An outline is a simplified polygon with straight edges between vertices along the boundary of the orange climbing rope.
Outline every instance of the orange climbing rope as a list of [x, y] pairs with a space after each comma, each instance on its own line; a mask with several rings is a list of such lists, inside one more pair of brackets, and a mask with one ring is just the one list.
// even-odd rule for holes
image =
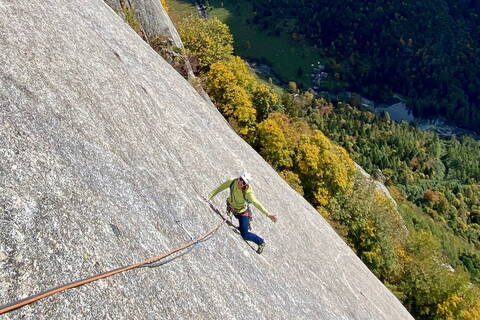
[[[207, 238], [215, 233], [227, 220], [220, 214], [224, 220], [214, 228], [208, 232], [195, 239], [185, 243], [179, 247], [168, 252], [155, 257], [150, 258], [144, 261], [122, 267], [99, 274], [85, 279], [76, 281], [63, 285], [52, 288], [32, 296], [22, 299], [13, 302], [2, 306], [0, 306], [0, 314], [2, 314], [22, 307], [49, 296], [69, 289], [81, 286], [88, 283], [130, 270], [144, 266], [158, 261], [203, 241]], [[211, 208], [217, 211], [217, 209], [210, 204]]]

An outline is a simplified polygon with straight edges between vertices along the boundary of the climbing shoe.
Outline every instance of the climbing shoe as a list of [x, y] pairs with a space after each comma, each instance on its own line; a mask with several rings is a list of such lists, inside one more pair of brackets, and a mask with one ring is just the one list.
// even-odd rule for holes
[[255, 251], [259, 254], [260, 254], [262, 253], [265, 246], [265, 242], [263, 242], [263, 243], [259, 245], [257, 251]]

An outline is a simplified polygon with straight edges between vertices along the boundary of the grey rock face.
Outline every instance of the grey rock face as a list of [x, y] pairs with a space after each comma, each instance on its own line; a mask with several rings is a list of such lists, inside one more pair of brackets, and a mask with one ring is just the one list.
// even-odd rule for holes
[[[168, 15], [162, 6], [159, 0], [125, 0], [135, 11], [136, 16], [141, 23], [148, 38], [159, 34], [171, 38], [178, 48], [183, 48], [183, 44], [179, 35]], [[104, 0], [112, 9], [116, 11], [121, 9], [120, 0]]]
[[[268, 209], [280, 216], [275, 225], [256, 211], [253, 230], [266, 239], [267, 247], [260, 257], [231, 229], [224, 227], [207, 242], [175, 260], [158, 268], [142, 268], [61, 293], [7, 314], [1, 319], [356, 319], [412, 319], [399, 301], [379, 282], [314, 209], [287, 185], [259, 155], [233, 132], [219, 113], [205, 102], [179, 74], [161, 58], [100, 0], [0, 0], [0, 98], [0, 305], [27, 296], [57, 285], [145, 259], [165, 252], [189, 240], [177, 221], [194, 236], [207, 231], [220, 220], [199, 197], [245, 167], [254, 174], [256, 195]], [[216, 206], [223, 207], [225, 192], [214, 199]]]
[[104, 2], [110, 6], [114, 11], [118, 11], [122, 9], [122, 7], [120, 3], [120, 0], [104, 0]]
[[[152, 41], [157, 37], [160, 36], [166, 37], [176, 48], [184, 48], [183, 44], [179, 35], [167, 13], [164, 9], [159, 0], [124, 0], [123, 4], [134, 9], [135, 15], [141, 25], [141, 29], [145, 39], [153, 45]], [[187, 73], [184, 75], [190, 79], [196, 78], [190, 63], [187, 58], [184, 62], [183, 70], [176, 70], [182, 73]], [[104, 0], [116, 13], [120, 14], [122, 7], [121, 0]], [[211, 101], [202, 88], [200, 91], [205, 100], [211, 104]], [[168, 56], [174, 55], [176, 54], [174, 50], [170, 50]], [[165, 55], [163, 57], [168, 59]]]
[[355, 168], [356, 166], [358, 172], [364, 176], [367, 180], [374, 183], [377, 190], [385, 195], [392, 203], [397, 208], [397, 204], [395, 200], [391, 195], [389, 191], [386, 186], [382, 183], [373, 179], [370, 174], [367, 173], [361, 166], [356, 163], [355, 164]]

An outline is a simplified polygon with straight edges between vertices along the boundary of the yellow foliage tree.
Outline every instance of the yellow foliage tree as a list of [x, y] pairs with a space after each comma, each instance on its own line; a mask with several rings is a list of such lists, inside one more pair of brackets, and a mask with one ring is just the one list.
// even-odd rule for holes
[[278, 170], [290, 170], [294, 167], [294, 171], [301, 180], [302, 188], [306, 193], [307, 199], [312, 201], [314, 205], [326, 206], [332, 197], [349, 187], [355, 170], [354, 164], [344, 149], [335, 145], [319, 130], [312, 130], [306, 121], [294, 121], [287, 115], [280, 113], [271, 113], [266, 120], [262, 121], [258, 126], [258, 143], [260, 154]]
[[480, 292], [479, 288], [469, 284], [465, 286], [456, 292], [451, 294], [447, 299], [437, 305], [436, 316], [437, 319], [452, 320], [480, 320]]
[[477, 287], [472, 288], [467, 296], [463, 301], [463, 308], [459, 311], [459, 315], [458, 319], [463, 320], [480, 320], [480, 289]]
[[295, 140], [297, 144], [303, 134], [308, 136], [313, 134], [313, 130], [307, 122], [302, 120], [298, 120], [293, 123], [293, 130], [294, 134], [292, 136], [294, 140]]
[[169, 10], [167, 0], [160, 0], [161, 3], [164, 9], [164, 10], [168, 12], [168, 8]]
[[279, 112], [274, 112], [268, 115], [268, 120], [274, 121], [283, 132], [288, 142], [288, 144], [292, 149], [296, 147], [299, 143], [300, 139], [302, 135], [311, 135], [313, 131], [308, 123], [302, 120], [294, 120], [286, 114]]
[[355, 171], [354, 163], [344, 149], [334, 144], [319, 130], [314, 130], [311, 136], [303, 135], [301, 141], [297, 149], [295, 160], [298, 169], [302, 179], [308, 186], [308, 190], [311, 194], [316, 205], [324, 206], [328, 204], [331, 198], [340, 192], [346, 191], [351, 184], [353, 175]]
[[253, 103], [257, 111], [257, 117], [258, 121], [262, 121], [271, 113], [280, 109], [281, 107], [279, 103], [280, 101], [278, 95], [274, 92], [272, 88], [264, 84], [259, 83], [254, 90], [252, 95]]
[[287, 115], [280, 113], [273, 113], [258, 125], [258, 142], [260, 153], [270, 164], [277, 169], [287, 169], [292, 167], [293, 163], [293, 157], [297, 139], [295, 129], [291, 119]]
[[254, 78], [245, 65], [245, 63], [238, 57], [231, 57], [229, 60], [216, 62], [210, 66], [210, 69], [206, 75], [206, 88], [208, 93], [212, 100], [238, 133], [244, 137], [250, 143], [254, 141], [256, 126], [256, 110], [253, 105], [249, 89], [254, 87]]
[[301, 195], [303, 196], [303, 188], [301, 184], [301, 181], [298, 175], [293, 172], [288, 170], [283, 170], [285, 171], [280, 172], [280, 176], [296, 191]]
[[218, 61], [227, 59], [233, 54], [233, 38], [228, 26], [216, 18], [203, 19], [197, 16], [190, 16], [181, 20], [178, 27], [179, 33], [185, 47], [190, 53], [198, 58], [199, 65], [202, 70], [208, 70], [209, 66]]
[[267, 119], [258, 125], [258, 133], [260, 148], [260, 153], [267, 162], [277, 169], [284, 168], [290, 168], [293, 163], [292, 159], [293, 151], [288, 144], [287, 139], [282, 130], [274, 120], [270, 119]]

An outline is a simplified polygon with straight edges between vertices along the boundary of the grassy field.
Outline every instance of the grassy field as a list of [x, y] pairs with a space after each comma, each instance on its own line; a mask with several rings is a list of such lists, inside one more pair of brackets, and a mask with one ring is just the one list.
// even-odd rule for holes
[[249, 59], [253, 59], [262, 62], [267, 62], [275, 73], [285, 81], [295, 81], [307, 88], [311, 86], [311, 81], [310, 77], [311, 69], [311, 65], [322, 59], [319, 50], [307, 45], [302, 42], [294, 41], [289, 34], [281, 34], [278, 36], [273, 35], [270, 30], [262, 30], [260, 26], [247, 22], [247, 19], [251, 20], [253, 16], [252, 8], [249, 2], [244, 0], [230, 1], [210, 0], [210, 4], [213, 9], [209, 12], [209, 16], [218, 18], [229, 26], [234, 37], [235, 41], [235, 53], [244, 58]]
[[197, 10], [193, 3], [193, 1], [185, 0], [167, 0], [169, 9], [168, 13], [174, 24], [175, 24], [184, 17], [191, 15], [197, 15]]
[[[278, 36], [273, 35], [270, 30], [262, 30], [260, 26], [247, 22], [247, 19], [252, 19], [253, 15], [251, 4], [245, 0], [230, 1], [210, 0], [211, 9], [209, 12], [209, 17], [216, 17], [229, 26], [234, 37], [235, 41], [234, 46], [236, 54], [248, 60], [253, 60], [268, 64], [274, 72], [285, 82], [294, 81], [301, 84], [306, 88], [311, 87], [311, 81], [310, 77], [311, 69], [311, 65], [323, 60], [319, 50], [312, 47], [303, 42], [294, 41], [289, 34], [281, 34]], [[168, 0], [170, 10], [170, 14], [174, 16], [174, 20], [183, 16], [196, 12], [193, 1], [185, 0]]]

